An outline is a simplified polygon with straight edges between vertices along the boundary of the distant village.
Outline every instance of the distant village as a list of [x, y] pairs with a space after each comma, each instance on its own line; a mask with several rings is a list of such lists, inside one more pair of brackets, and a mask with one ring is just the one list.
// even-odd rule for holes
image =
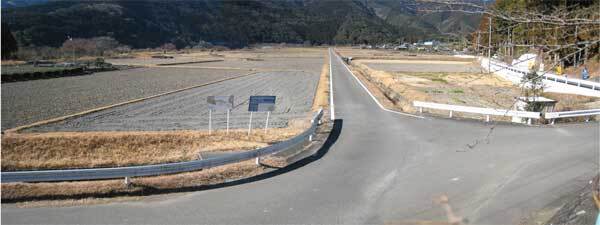
[[355, 46], [355, 48], [366, 49], [387, 49], [399, 51], [412, 51], [427, 52], [448, 53], [465, 52], [466, 49], [457, 50], [456, 43], [443, 42], [435, 40], [430, 40], [428, 41], [422, 41], [413, 43], [391, 44], [392, 43], [373, 45], [368, 45], [366, 44]]

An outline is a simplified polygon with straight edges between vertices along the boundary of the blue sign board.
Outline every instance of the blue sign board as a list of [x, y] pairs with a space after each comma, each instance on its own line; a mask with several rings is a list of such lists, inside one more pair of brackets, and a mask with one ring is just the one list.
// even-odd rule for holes
[[276, 96], [250, 96], [249, 105], [248, 111], [252, 112], [265, 111], [274, 111], [275, 107]]

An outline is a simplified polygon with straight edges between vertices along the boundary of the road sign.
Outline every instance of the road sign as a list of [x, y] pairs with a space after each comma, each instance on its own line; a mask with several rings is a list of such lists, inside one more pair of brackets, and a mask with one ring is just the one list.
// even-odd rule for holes
[[233, 103], [234, 97], [235, 96], [232, 95], [228, 96], [208, 96], [207, 98], [207, 102], [210, 110], [224, 110], [222, 111], [231, 110], [233, 107]]
[[250, 96], [249, 105], [248, 111], [252, 112], [267, 111], [274, 111], [275, 107], [276, 96]]

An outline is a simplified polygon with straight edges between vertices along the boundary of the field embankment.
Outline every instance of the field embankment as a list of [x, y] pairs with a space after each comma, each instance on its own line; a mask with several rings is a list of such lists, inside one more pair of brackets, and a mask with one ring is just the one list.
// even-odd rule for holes
[[302, 131], [303, 126], [296, 126], [283, 129], [272, 129], [268, 133], [258, 132], [248, 136], [245, 130], [233, 130], [227, 135], [224, 131], [214, 132], [210, 135], [203, 131], [142, 132], [75, 132], [31, 133], [24, 134], [12, 133], [3, 136], [1, 144], [2, 148], [2, 171], [59, 169], [76, 168], [119, 167], [125, 166], [143, 165], [186, 161], [200, 159], [200, 153], [206, 152], [248, 150], [264, 147], [272, 143], [284, 140], [298, 134]]

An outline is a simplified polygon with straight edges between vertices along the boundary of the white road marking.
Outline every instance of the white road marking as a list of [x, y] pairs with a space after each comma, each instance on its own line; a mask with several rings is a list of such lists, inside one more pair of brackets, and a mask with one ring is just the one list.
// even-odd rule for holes
[[[354, 74], [346, 65], [341, 59], [340, 57], [337, 57], [340, 61], [342, 65], [346, 68], [355, 79], [370, 96], [382, 110], [393, 113], [416, 118], [424, 119], [424, 117], [406, 113], [396, 111], [385, 108], [376, 98], [360, 80]], [[331, 67], [331, 63], [330, 61], [330, 65]], [[330, 59], [331, 61], [331, 56]]]
[[333, 49], [329, 48], [329, 63], [330, 67], [329, 76], [329, 86], [330, 104], [330, 117], [331, 121], [334, 121], [335, 119], [335, 113], [333, 95], [333, 88], [332, 69], [332, 56], [331, 52], [332, 50]]
[[454, 177], [456, 178], [452, 178], [451, 181], [459, 181], [460, 179], [460, 177]]

